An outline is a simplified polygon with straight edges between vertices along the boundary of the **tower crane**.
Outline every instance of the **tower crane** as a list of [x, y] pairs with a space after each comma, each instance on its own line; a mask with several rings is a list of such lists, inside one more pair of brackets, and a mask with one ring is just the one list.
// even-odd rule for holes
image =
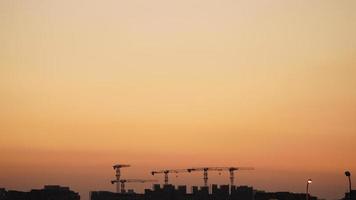
[[234, 179], [235, 179], [234, 175], [234, 171], [241, 170], [254, 170], [254, 168], [252, 167], [224, 167], [226, 168], [222, 168], [222, 170], [229, 171], [230, 177], [229, 176], [230, 180], [230, 185], [233, 186], [234, 186]]
[[168, 185], [169, 180], [167, 179], [169, 179], [168, 176], [169, 173], [177, 173], [175, 174], [179, 173], [188, 172], [190, 171], [187, 169], [171, 169], [169, 170], [165, 170], [153, 171], [150, 173], [154, 176], [156, 174], [164, 174], [164, 184], [167, 185]]
[[203, 175], [204, 185], [206, 188], [208, 185], [208, 171], [223, 171], [218, 167], [204, 167], [202, 168], [192, 168], [188, 169], [188, 172], [201, 171], [203, 171]]
[[126, 192], [125, 189], [125, 183], [130, 183], [134, 182], [139, 183], [154, 182], [157, 182], [157, 180], [153, 180], [147, 179], [149, 180], [139, 179], [123, 179], [119, 180], [112, 180], [111, 183], [114, 184], [114, 183], [122, 185], [121, 186], [121, 193], [125, 193]]
[[116, 192], [119, 193], [120, 191], [120, 184], [119, 184], [121, 173], [121, 168], [128, 167], [130, 167], [130, 165], [126, 164], [117, 164], [113, 166], [114, 171], [115, 169], [116, 175]]
[[192, 168], [188, 169], [188, 172], [201, 171], [203, 171], [204, 178], [204, 186], [208, 186], [208, 171], [229, 171], [230, 177], [230, 182], [231, 188], [234, 184], [234, 171], [241, 170], [254, 170], [254, 168], [250, 167], [205, 167], [201, 168]]

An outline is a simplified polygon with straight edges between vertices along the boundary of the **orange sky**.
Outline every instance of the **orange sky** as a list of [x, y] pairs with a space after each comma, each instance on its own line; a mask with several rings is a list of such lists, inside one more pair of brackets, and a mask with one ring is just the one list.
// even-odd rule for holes
[[[45, 184], [65, 184], [78, 191], [87, 200], [89, 190], [114, 190], [109, 181], [114, 175], [111, 165], [117, 162], [133, 164], [132, 168], [125, 171], [127, 177], [151, 178], [148, 172], [153, 169], [201, 166], [254, 166], [257, 170], [240, 174], [236, 183], [252, 185], [258, 189], [275, 191], [280, 190], [304, 192], [305, 180], [313, 178], [312, 194], [329, 199], [340, 198], [346, 190], [345, 168], [356, 172], [355, 150], [356, 138], [356, 2], [352, 0], [337, 1], [331, 0], [245, 0], [180, 0], [80, 1], [1, 0], [0, 5], [0, 142], [0, 187], [24, 190], [41, 187]], [[173, 183], [203, 184], [199, 174], [172, 179]], [[211, 182], [226, 183], [228, 177], [212, 175]], [[131, 185], [133, 187], [142, 190], [142, 186]]]

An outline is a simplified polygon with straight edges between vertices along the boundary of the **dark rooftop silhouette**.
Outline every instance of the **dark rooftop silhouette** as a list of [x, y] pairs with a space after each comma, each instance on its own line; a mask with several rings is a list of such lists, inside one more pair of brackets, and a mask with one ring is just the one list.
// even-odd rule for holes
[[73, 191], [71, 191], [69, 187], [63, 187], [56, 185], [48, 185], [41, 189], [32, 189], [31, 191], [27, 192], [18, 191], [10, 190], [8, 191], [3, 188], [0, 188], [0, 200], [80, 200], [80, 198], [79, 194]]
[[[196, 186], [192, 186], [191, 193], [187, 193], [187, 186], [181, 185], [176, 187], [169, 184], [162, 187], [158, 184], [154, 184], [152, 190], [147, 188], [143, 194], [137, 194], [132, 191], [124, 193], [116, 193], [104, 191], [94, 191], [90, 193], [90, 199], [93, 200], [269, 200], [273, 199], [284, 200], [306, 200], [306, 194], [302, 193], [278, 192], [274, 193], [259, 191], [254, 190], [253, 187], [245, 186], [241, 186], [237, 187], [233, 186], [230, 190], [230, 185], [212, 185], [211, 193], [208, 187], [204, 186], [200, 187]], [[311, 196], [310, 195], [309, 200], [317, 200], [317, 197]]]

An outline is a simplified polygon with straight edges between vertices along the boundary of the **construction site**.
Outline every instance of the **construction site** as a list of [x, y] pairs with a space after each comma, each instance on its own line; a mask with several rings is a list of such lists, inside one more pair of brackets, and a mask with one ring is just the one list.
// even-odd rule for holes
[[[268, 200], [272, 199], [287, 200], [317, 200], [317, 198], [305, 193], [298, 193], [280, 192], [272, 193], [256, 190], [249, 186], [239, 186], [235, 185], [235, 177], [238, 171], [253, 170], [255, 169], [252, 167], [203, 167], [179, 169], [164, 169], [151, 171], [150, 174], [154, 177], [160, 176], [164, 179], [161, 185], [157, 179], [126, 178], [122, 178], [122, 168], [127, 168], [131, 166], [127, 164], [117, 164], [112, 167], [115, 171], [115, 179], [110, 182], [116, 185], [116, 192], [102, 191], [94, 191], [90, 192], [90, 199], [93, 200]], [[181, 185], [175, 186], [171, 184], [169, 178], [171, 174], [176, 175], [180, 173], [201, 173], [203, 182], [203, 186], [192, 186], [189, 193], [187, 185]], [[226, 171], [228, 184], [223, 185], [209, 184], [209, 172], [217, 172], [220, 174]], [[126, 184], [141, 184], [143, 183], [153, 183], [152, 188], [145, 189], [143, 194], [138, 194], [132, 189], [126, 189]]]

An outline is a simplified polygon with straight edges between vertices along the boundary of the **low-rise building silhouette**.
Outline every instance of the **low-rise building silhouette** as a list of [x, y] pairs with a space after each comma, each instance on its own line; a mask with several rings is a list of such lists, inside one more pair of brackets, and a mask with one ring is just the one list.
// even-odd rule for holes
[[[351, 200], [356, 200], [356, 190], [351, 190]], [[349, 198], [350, 193], [348, 192], [346, 193], [345, 194], [344, 198], [341, 199], [343, 200], [350, 200], [350, 196]]]
[[25, 192], [19, 191], [10, 190], [0, 189], [0, 200], [80, 200], [80, 198], [79, 194], [70, 190], [69, 187], [63, 187], [56, 185], [49, 185], [47, 186], [46, 186], [42, 189], [34, 189], [29, 192]]
[[[304, 193], [299, 193], [281, 192], [256, 192], [254, 200], [305, 200], [306, 198], [306, 194]], [[308, 200], [317, 200], [317, 197], [311, 196], [309, 196]]]
[[[144, 194], [126, 193], [116, 193], [100, 191], [96, 192], [90, 192], [91, 200], [306, 200], [306, 194], [302, 194], [285, 192], [277, 192], [275, 193], [256, 191], [251, 187], [246, 186], [232, 187], [228, 185], [212, 185], [212, 190], [210, 194], [209, 187], [202, 187], [192, 186], [191, 193], [187, 193], [187, 187], [183, 185], [176, 187], [172, 185], [165, 185], [164, 184], [162, 188], [159, 184], [155, 184], [152, 189], [146, 189]], [[310, 195], [309, 200], [317, 200], [317, 198]]]

